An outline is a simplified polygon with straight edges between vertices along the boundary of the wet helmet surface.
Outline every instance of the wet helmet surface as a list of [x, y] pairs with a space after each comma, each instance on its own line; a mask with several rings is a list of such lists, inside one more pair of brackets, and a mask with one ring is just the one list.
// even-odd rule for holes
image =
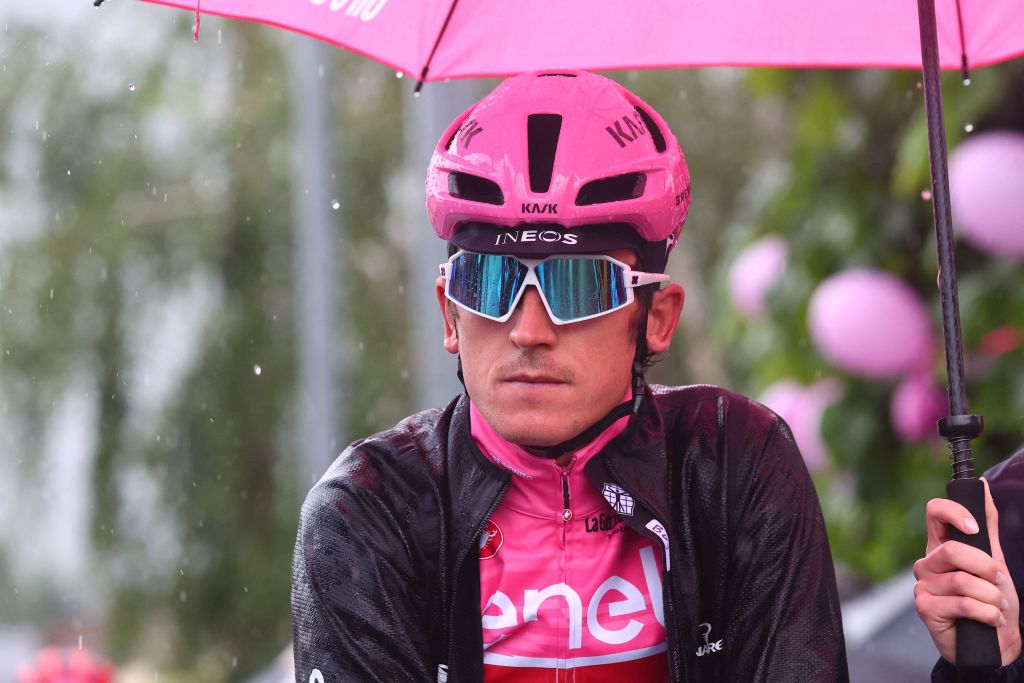
[[534, 72], [512, 77], [462, 114], [446, 130], [435, 149], [426, 179], [426, 205], [436, 235], [474, 252], [543, 255], [554, 253], [594, 253], [625, 247], [636, 249], [646, 270], [661, 272], [684, 224], [690, 203], [690, 178], [686, 163], [675, 137], [659, 114], [622, 86], [609, 79], [587, 72]]

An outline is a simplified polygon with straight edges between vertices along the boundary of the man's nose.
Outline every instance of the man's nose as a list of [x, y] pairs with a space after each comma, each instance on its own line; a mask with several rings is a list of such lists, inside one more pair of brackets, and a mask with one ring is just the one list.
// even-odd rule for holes
[[512, 326], [509, 333], [511, 341], [517, 346], [524, 348], [542, 345], [552, 345], [556, 340], [556, 326], [550, 318], [538, 291], [535, 286], [529, 285], [526, 289], [510, 321]]

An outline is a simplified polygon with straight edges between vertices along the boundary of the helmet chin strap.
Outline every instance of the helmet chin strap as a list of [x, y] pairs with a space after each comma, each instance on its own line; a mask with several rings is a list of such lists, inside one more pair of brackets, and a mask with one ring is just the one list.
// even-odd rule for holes
[[523, 445], [523, 447], [539, 457], [554, 460], [566, 454], [580, 449], [590, 443], [615, 422], [625, 416], [638, 414], [646, 394], [646, 384], [644, 378], [644, 368], [638, 359], [634, 359], [632, 369], [632, 388], [633, 398], [616, 406], [603, 417], [579, 434], [561, 443], [549, 446], [541, 446]]
[[[646, 395], [646, 385], [644, 375], [644, 368], [638, 358], [633, 360], [631, 381], [633, 398], [616, 406], [600, 419], [577, 435], [558, 444], [547, 446], [521, 445], [532, 454], [548, 459], [554, 460], [567, 453], [579, 450], [594, 440], [612, 424], [623, 417], [638, 414]], [[457, 375], [464, 388], [466, 395], [469, 396], [465, 383], [461, 360], [461, 356], [457, 356]]]

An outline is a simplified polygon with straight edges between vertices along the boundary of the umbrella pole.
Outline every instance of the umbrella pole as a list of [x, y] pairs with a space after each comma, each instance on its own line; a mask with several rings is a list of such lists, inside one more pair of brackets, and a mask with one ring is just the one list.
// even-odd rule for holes
[[[971, 537], [950, 526], [950, 537], [992, 554], [986, 522], [984, 485], [975, 475], [971, 451], [971, 440], [980, 436], [983, 428], [982, 416], [968, 414], [964, 376], [962, 342], [951, 223], [946, 147], [937, 41], [934, 0], [918, 0], [923, 76], [932, 184], [932, 194], [939, 267], [939, 282], [948, 383], [949, 416], [938, 421], [938, 431], [949, 443], [952, 462], [952, 479], [947, 486], [947, 496], [967, 507], [981, 529]], [[956, 665], [963, 669], [994, 669], [1002, 663], [995, 628], [969, 619], [958, 619]]]

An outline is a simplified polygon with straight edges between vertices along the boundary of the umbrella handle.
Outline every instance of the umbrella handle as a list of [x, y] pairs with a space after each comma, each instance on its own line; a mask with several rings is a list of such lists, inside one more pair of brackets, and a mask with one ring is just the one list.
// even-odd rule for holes
[[[956, 666], [961, 669], [988, 670], [998, 668], [1001, 664], [1001, 656], [996, 631], [992, 626], [961, 617], [956, 623]], [[985, 506], [984, 485], [980, 478], [952, 479], [947, 485], [947, 496], [967, 508], [979, 526], [979, 532], [971, 535], [965, 534], [953, 526], [949, 527], [950, 539], [958, 541], [979, 549], [991, 556], [991, 546], [988, 532]]]

